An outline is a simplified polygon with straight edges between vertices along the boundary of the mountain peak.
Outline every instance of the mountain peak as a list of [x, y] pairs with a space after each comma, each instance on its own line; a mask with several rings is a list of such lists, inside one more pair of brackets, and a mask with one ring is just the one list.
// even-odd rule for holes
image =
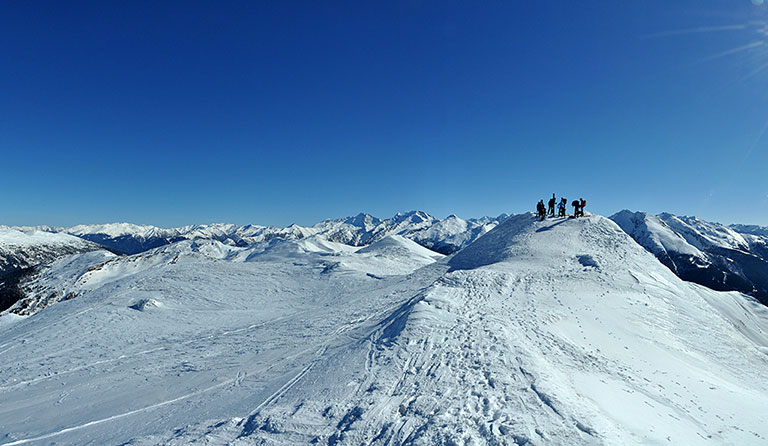
[[365, 213], [360, 213], [353, 217], [349, 217], [343, 220], [344, 223], [361, 228], [368, 230], [371, 227], [380, 223], [381, 220], [369, 214]]
[[[575, 219], [548, 219], [541, 222], [532, 212], [511, 217], [454, 255], [449, 264], [456, 269], [472, 269], [493, 264], [502, 264], [509, 261], [520, 262], [542, 262], [546, 259], [572, 264], [575, 258], [589, 258], [607, 266], [612, 264], [608, 259], [615, 257], [614, 250], [630, 251], [642, 257], [648, 254], [610, 219], [597, 215]], [[605, 259], [602, 263], [595, 259]], [[604, 247], [611, 246], [610, 250]]]

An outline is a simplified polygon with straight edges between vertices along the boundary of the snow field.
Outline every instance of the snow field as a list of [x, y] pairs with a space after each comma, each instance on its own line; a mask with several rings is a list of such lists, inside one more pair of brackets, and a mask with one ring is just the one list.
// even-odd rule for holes
[[602, 217], [537, 221], [528, 214], [512, 217], [452, 257], [444, 258], [394, 237], [358, 251], [315, 240], [240, 248], [177, 244], [132, 262], [143, 267], [118, 266], [122, 259], [79, 283], [82, 295], [0, 328], [0, 415], [0, 444], [239, 444], [418, 445], [447, 444], [569, 445], [630, 444], [720, 444], [759, 445], [768, 442], [764, 408], [768, 406], [767, 310], [739, 293], [720, 293], [682, 281], [610, 221]]
[[[263, 402], [323, 351], [325, 343], [387, 309], [420, 280], [405, 284], [400, 280], [375, 279], [359, 271], [344, 270], [334, 274], [325, 273], [325, 258], [308, 258], [300, 265], [292, 260], [244, 263], [212, 259], [194, 252], [181, 255], [159, 251], [152, 255], [127, 257], [96, 264], [90, 281], [74, 273], [69, 280], [88, 285], [80, 288], [81, 295], [1, 328], [0, 399], [0, 444], [44, 443], [54, 441], [66, 444], [115, 444], [199, 420], [242, 414]], [[158, 302], [154, 305], [137, 305], [142, 302]]]
[[191, 425], [172, 435], [151, 440], [166, 444], [365, 444], [762, 444], [768, 434], [762, 420], [768, 389], [761, 371], [766, 365], [764, 337], [748, 338], [738, 326], [748, 326], [762, 336], [766, 313], [733, 303], [748, 301], [736, 293], [718, 293], [679, 280], [612, 223], [600, 217], [540, 223], [522, 215], [448, 261], [458, 269], [447, 273], [368, 332], [362, 330], [336, 349], [330, 349], [283, 392], [245, 417], [201, 426]]

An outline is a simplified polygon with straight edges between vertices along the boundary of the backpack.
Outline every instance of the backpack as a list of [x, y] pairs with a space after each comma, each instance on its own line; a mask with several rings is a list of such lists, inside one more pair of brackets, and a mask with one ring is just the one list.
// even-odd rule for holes
[[572, 206], [577, 207], [580, 205], [579, 200], [575, 200], [572, 202]]

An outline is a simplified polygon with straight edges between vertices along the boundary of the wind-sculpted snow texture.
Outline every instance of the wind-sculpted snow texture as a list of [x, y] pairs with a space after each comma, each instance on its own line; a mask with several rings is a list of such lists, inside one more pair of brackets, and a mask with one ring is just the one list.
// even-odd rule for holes
[[430, 445], [437, 444], [579, 445], [620, 444], [723, 444], [760, 445], [768, 442], [765, 409], [768, 405], [768, 313], [765, 307], [741, 293], [713, 291], [680, 279], [606, 217], [540, 221], [529, 214], [512, 217], [452, 257], [444, 258], [402, 238], [390, 237], [361, 249], [315, 237], [269, 242], [243, 249], [216, 242], [182, 242], [139, 256], [97, 259], [78, 276], [73, 263], [58, 266], [60, 281], [81, 294], [28, 317], [1, 316], [0, 325], [0, 444], [212, 444]]
[[705, 221], [695, 217], [679, 217], [666, 213], [655, 216], [640, 212], [631, 212], [625, 210], [610, 217], [623, 229], [682, 279], [700, 284], [716, 290], [727, 291], [739, 291], [752, 296], [768, 305], [768, 233], [768, 229], [754, 226], [734, 225], [730, 227]]

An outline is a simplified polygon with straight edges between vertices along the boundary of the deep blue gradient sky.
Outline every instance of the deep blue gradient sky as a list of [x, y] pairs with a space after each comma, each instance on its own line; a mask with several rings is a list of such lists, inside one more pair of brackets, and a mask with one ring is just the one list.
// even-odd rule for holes
[[537, 200], [555, 193], [588, 199], [587, 210], [609, 215], [624, 208], [699, 216], [708, 220], [768, 225], [768, 134], [762, 135], [768, 124], [768, 7], [749, 0], [548, 1], [453, 2], [412, 0], [400, 2], [139, 2], [0, 2], [0, 143], [1, 160], [0, 224], [72, 224], [123, 221], [169, 226], [217, 221], [282, 225], [303, 224], [365, 212], [383, 217], [417, 208], [441, 217], [453, 213], [465, 217], [532, 211]]

